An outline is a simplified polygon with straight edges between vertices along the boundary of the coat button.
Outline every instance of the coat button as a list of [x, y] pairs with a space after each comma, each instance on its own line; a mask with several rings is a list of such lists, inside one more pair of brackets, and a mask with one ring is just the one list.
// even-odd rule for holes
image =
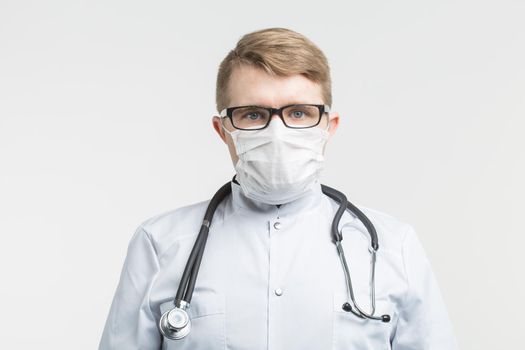
[[283, 225], [279, 222], [275, 222], [274, 225], [273, 225], [276, 230], [279, 230], [282, 226]]
[[281, 296], [283, 293], [282, 289], [278, 288], [276, 289], [274, 290], [276, 291], [274, 291], [277, 296]]

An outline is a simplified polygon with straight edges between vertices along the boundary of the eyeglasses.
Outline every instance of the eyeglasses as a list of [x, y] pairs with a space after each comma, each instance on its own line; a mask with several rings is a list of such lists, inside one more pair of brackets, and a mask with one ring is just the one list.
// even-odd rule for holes
[[221, 111], [219, 115], [224, 118], [225, 117], [229, 118], [234, 128], [242, 130], [258, 130], [266, 128], [269, 124], [272, 116], [276, 113], [281, 119], [286, 127], [297, 129], [301, 129], [314, 127], [319, 124], [324, 113], [328, 113], [330, 109], [328, 105], [307, 104], [293, 104], [284, 106], [280, 108], [263, 107], [259, 106], [239, 106], [226, 108]]

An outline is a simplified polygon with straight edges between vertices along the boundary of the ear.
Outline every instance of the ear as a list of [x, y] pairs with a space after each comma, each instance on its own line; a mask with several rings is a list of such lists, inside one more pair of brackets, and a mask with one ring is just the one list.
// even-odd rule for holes
[[219, 116], [213, 116], [212, 119], [212, 124], [215, 130], [218, 134], [221, 139], [222, 139], [224, 143], [228, 143], [226, 141], [226, 136], [224, 130], [222, 129], [221, 120]]
[[330, 112], [329, 115], [329, 128], [330, 138], [333, 136], [339, 125], [339, 114], [336, 112]]

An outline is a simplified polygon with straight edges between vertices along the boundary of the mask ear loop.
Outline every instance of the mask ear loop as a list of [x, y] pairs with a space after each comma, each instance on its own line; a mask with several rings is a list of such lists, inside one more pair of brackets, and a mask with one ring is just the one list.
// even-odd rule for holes
[[323, 130], [329, 132], [330, 126], [330, 120], [328, 116], [328, 118], [327, 127]]
[[326, 131], [328, 132], [330, 128], [330, 121], [331, 123], [330, 116], [330, 112], [328, 111], [324, 113], [328, 114], [327, 115], [327, 127], [323, 130]]
[[329, 137], [330, 137], [329, 132], [330, 124], [330, 120], [328, 120], [327, 127], [323, 129], [322, 130], [327, 133], [326, 138], [325, 136], [325, 141], [322, 149], [322, 153], [324, 156], [326, 149], [327, 145]]
[[219, 115], [221, 127], [223, 130], [223, 131], [227, 133], [231, 136], [231, 132], [225, 128], [224, 124], [223, 122], [226, 117], [220, 116]]

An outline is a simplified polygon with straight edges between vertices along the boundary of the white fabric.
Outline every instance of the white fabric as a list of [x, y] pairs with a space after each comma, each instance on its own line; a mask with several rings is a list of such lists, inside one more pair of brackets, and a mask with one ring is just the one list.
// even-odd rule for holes
[[324, 151], [329, 135], [328, 131], [319, 127], [300, 129], [287, 128], [280, 120], [271, 120], [267, 128], [253, 131], [239, 130], [230, 131], [223, 127], [224, 131], [231, 135], [239, 159], [234, 166], [242, 189], [247, 197], [259, 201], [270, 204], [281, 204], [289, 202], [298, 198], [311, 188], [319, 177], [324, 165]]
[[[388, 313], [393, 317], [390, 323], [360, 319], [340, 307], [348, 298], [343, 270], [331, 237], [330, 226], [338, 205], [322, 193], [319, 182], [302, 197], [279, 207], [252, 200], [244, 195], [239, 185], [232, 181], [232, 194], [220, 204], [214, 216], [189, 311], [193, 328], [187, 337], [177, 341], [162, 340], [157, 324], [162, 312], [170, 308], [188, 257], [198, 233], [208, 200], [175, 209], [145, 220], [137, 229], [130, 241], [119, 281], [100, 342], [100, 350], [166, 349], [191, 350], [235, 349], [264, 350], [392, 349], [399, 350], [453, 350], [458, 348], [451, 323], [431, 266], [413, 227], [381, 212], [357, 205], [375, 225], [379, 240], [376, 270], [376, 314]], [[364, 226], [347, 211], [339, 224], [344, 236], [343, 243], [357, 300], [361, 307], [370, 310], [368, 283], [369, 267], [368, 237]]]

